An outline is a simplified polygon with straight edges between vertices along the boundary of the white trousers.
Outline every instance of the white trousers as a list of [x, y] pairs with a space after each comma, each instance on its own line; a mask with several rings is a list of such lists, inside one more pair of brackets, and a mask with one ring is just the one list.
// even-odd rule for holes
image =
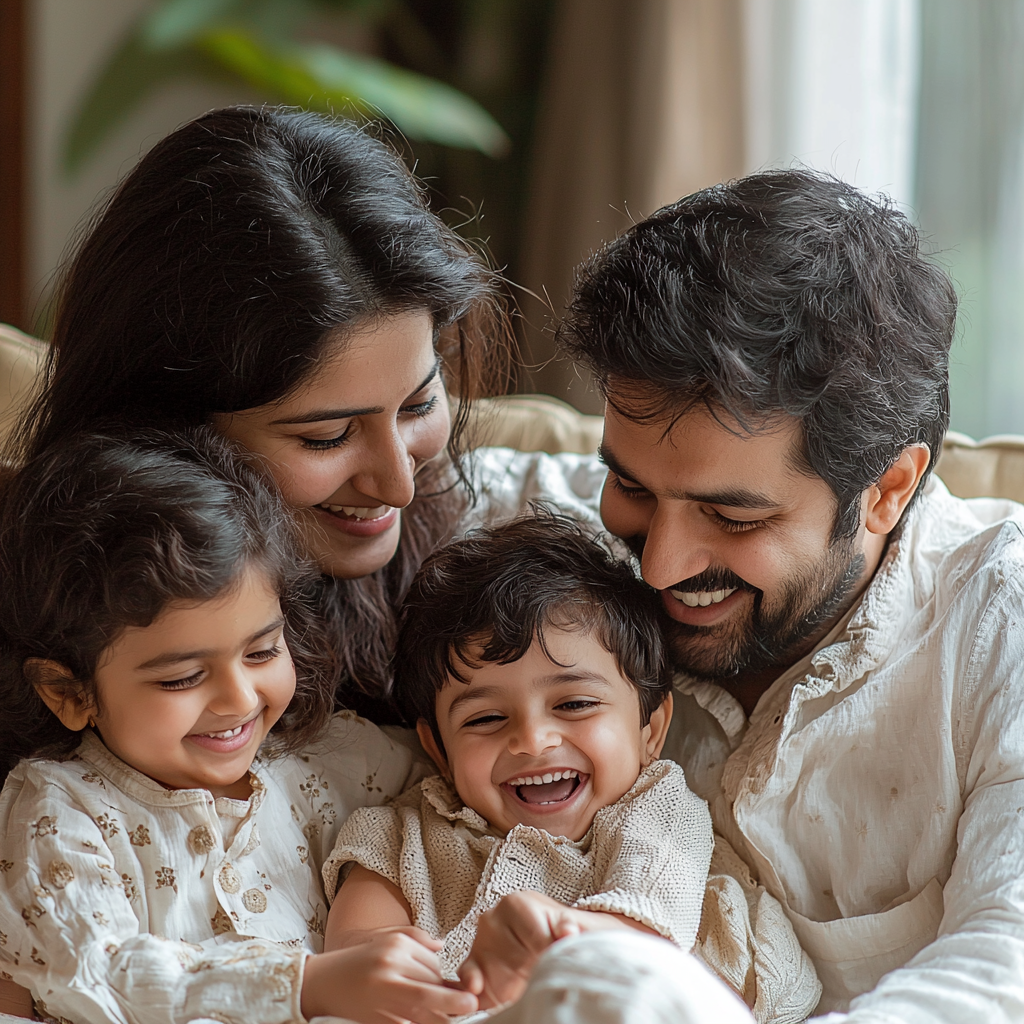
[[754, 1019], [745, 1004], [696, 958], [679, 950], [669, 942], [632, 931], [591, 932], [558, 942], [539, 960], [524, 996], [518, 1002], [493, 1016], [474, 1015], [470, 1021], [487, 1019], [490, 1024], [752, 1024]]

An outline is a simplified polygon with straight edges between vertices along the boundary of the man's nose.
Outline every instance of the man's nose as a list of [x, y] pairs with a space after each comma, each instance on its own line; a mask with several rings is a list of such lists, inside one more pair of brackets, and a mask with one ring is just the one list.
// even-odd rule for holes
[[681, 581], [697, 575], [714, 564], [714, 554], [700, 530], [688, 525], [683, 515], [667, 513], [659, 508], [652, 517], [650, 521], [641, 559], [641, 569], [644, 580], [655, 589], [664, 590]]

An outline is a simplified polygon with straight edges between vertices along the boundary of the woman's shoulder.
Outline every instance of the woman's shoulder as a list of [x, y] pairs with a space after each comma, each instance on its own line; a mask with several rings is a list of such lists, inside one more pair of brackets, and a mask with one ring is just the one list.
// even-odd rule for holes
[[532, 502], [542, 502], [565, 514], [600, 528], [599, 503], [606, 472], [596, 454], [524, 452], [506, 448], [480, 448], [471, 453], [468, 459], [469, 474], [477, 499], [466, 516], [465, 529], [488, 524], [519, 514]]

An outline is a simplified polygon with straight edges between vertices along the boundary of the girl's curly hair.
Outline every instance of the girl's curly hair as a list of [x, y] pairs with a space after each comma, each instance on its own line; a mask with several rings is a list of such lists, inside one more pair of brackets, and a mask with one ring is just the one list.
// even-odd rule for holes
[[150, 625], [171, 601], [209, 601], [233, 587], [248, 568], [259, 569], [279, 595], [286, 623], [285, 638], [296, 669], [297, 687], [288, 711], [275, 726], [275, 751], [296, 748], [317, 736], [333, 711], [333, 667], [326, 652], [330, 650], [310, 599], [318, 575], [300, 556], [293, 524], [270, 478], [207, 427], [176, 434], [145, 430], [125, 437], [103, 432], [80, 435], [32, 459], [13, 476], [0, 497], [0, 702], [0, 776], [4, 777], [22, 757], [66, 754], [78, 746], [79, 734], [65, 728], [41, 700], [24, 669], [27, 659], [49, 659], [64, 665], [74, 677], [69, 686], [79, 695], [95, 698], [94, 673], [100, 657], [126, 627]]

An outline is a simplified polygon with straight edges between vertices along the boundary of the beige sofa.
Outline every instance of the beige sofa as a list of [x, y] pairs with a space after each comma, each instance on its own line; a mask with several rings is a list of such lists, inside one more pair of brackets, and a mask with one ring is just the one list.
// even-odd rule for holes
[[[472, 445], [503, 445], [529, 451], [562, 452], [595, 452], [601, 437], [601, 417], [582, 415], [560, 400], [546, 395], [518, 395], [478, 402], [469, 430]], [[937, 471], [950, 490], [961, 497], [1005, 497], [1024, 503], [1024, 436], [1001, 435], [976, 442], [965, 435], [952, 432], [946, 436]], [[10, 432], [30, 399], [45, 357], [45, 344], [0, 323], [0, 440]]]

